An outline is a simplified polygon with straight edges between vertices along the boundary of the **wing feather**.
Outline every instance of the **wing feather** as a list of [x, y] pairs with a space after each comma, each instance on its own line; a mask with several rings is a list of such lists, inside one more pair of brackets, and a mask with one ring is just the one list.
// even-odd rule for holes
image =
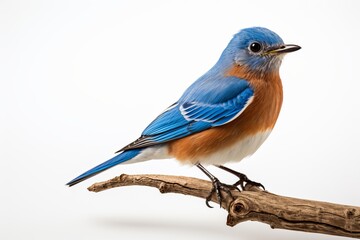
[[[252, 101], [254, 96], [254, 92], [250, 85], [245, 80], [238, 79], [229, 82], [233, 85], [228, 87], [229, 91], [220, 91], [221, 95], [217, 92], [220, 97], [218, 97], [218, 101], [206, 99], [206, 93], [203, 98], [196, 98], [192, 101], [188, 101], [191, 97], [182, 98], [186, 100], [182, 100], [172, 105], [155, 119], [143, 132], [141, 137], [118, 151], [118, 152], [126, 150], [140, 148], [165, 143], [170, 141], [188, 136], [195, 133], [200, 132], [213, 127], [217, 127], [228, 123], [238, 117], [247, 107]], [[235, 91], [237, 86], [238, 91]]]

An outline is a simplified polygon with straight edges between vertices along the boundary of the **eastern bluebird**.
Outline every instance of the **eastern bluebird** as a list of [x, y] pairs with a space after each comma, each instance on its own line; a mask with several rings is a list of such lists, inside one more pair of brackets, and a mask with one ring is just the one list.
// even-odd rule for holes
[[175, 158], [181, 162], [195, 165], [205, 173], [211, 180], [213, 184], [213, 188], [206, 201], [206, 205], [215, 191], [221, 205], [222, 196], [219, 190], [229, 186], [222, 183], [214, 176], [204, 168], [202, 164], [209, 164], [214, 165], [239, 177], [239, 181], [232, 186], [244, 186], [244, 182], [251, 183], [263, 187], [260, 183], [253, 182], [243, 174], [223, 166], [224, 163], [241, 160], [246, 157], [253, 154], [267, 138], [275, 125], [281, 108], [283, 97], [282, 84], [279, 74], [279, 70], [283, 56], [287, 53], [299, 50], [299, 46], [291, 44], [284, 44], [283, 40], [275, 33], [266, 28], [258, 27], [244, 29], [234, 35], [217, 62], [211, 69], [193, 83], [183, 94], [178, 101], [170, 106], [153, 121], [142, 133], [138, 139], [116, 152], [118, 155], [84, 173], [67, 183], [70, 187], [76, 184], [114, 166], [125, 162], [132, 163], [154, 159]]

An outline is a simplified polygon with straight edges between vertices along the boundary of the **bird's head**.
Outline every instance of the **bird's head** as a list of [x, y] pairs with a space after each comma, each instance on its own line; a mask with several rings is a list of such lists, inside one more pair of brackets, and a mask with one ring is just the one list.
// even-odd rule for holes
[[289, 44], [284, 44], [283, 40], [275, 33], [268, 29], [260, 27], [253, 27], [244, 29], [237, 33], [230, 42], [222, 55], [219, 62], [226, 62], [227, 64], [236, 65], [244, 68], [248, 71], [262, 74], [279, 70], [283, 56], [287, 53], [299, 50], [300, 46]]

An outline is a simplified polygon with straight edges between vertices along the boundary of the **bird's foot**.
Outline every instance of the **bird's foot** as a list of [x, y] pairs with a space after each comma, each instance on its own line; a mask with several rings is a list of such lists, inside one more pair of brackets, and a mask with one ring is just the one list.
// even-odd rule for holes
[[240, 186], [241, 190], [245, 190], [245, 186], [248, 184], [253, 186], [261, 188], [264, 190], [265, 190], [265, 188], [261, 183], [250, 180], [245, 174], [238, 172], [226, 167], [220, 165], [219, 168], [224, 170], [238, 177], [240, 179], [232, 185], [232, 186], [237, 188], [238, 190], [237, 186]]
[[213, 178], [212, 181], [213, 186], [211, 191], [207, 198], [206, 199], [206, 204], [209, 208], [213, 208], [209, 203], [211, 200], [214, 193], [216, 193], [216, 196], [220, 206], [220, 209], [222, 206], [223, 198], [221, 190], [222, 191], [226, 192], [234, 201], [234, 198], [231, 192], [231, 190], [238, 189], [236, 190], [240, 190], [236, 187], [238, 186], [225, 184], [221, 182], [216, 178]]
[[236, 176], [239, 177], [239, 180], [235, 183], [232, 185], [236, 187], [239, 186], [243, 190], [245, 190], [245, 186], [249, 184], [249, 185], [261, 188], [264, 190], [265, 190], [265, 188], [261, 183], [250, 180], [245, 174], [239, 173], [240, 174]]
[[[212, 207], [209, 203], [212, 199], [213, 194], [215, 193], [221, 209], [222, 206], [223, 199], [222, 192], [222, 191], [226, 193], [234, 200], [234, 198], [231, 192], [231, 190], [238, 190], [240, 191], [237, 186], [238, 185], [228, 185], [221, 182], [213, 175], [207, 170], [199, 163], [197, 163], [196, 166], [204, 173], [208, 176], [211, 181], [213, 186], [212, 189], [206, 199], [206, 204], [209, 208], [213, 208]], [[223, 166], [218, 166], [221, 167]]]

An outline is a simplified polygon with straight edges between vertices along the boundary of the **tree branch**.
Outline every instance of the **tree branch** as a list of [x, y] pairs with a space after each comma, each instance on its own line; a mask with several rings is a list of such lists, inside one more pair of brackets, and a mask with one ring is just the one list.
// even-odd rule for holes
[[[360, 238], [360, 207], [342, 205], [338, 204], [279, 196], [260, 189], [256, 187], [247, 185], [245, 191], [240, 192], [236, 190], [231, 191], [234, 199], [226, 192], [222, 192], [224, 199], [222, 207], [228, 211], [227, 225], [232, 226], [245, 221], [258, 221], [268, 224], [273, 228], [319, 233], [356, 238]], [[177, 176], [155, 175], [129, 175], [123, 174], [110, 180], [94, 184], [88, 188], [89, 191], [98, 192], [116, 187], [137, 185], [154, 187], [158, 188], [161, 193], [180, 193], [206, 199], [212, 188], [212, 182], [195, 178]], [[218, 203], [216, 196], [213, 196], [212, 201]]]

